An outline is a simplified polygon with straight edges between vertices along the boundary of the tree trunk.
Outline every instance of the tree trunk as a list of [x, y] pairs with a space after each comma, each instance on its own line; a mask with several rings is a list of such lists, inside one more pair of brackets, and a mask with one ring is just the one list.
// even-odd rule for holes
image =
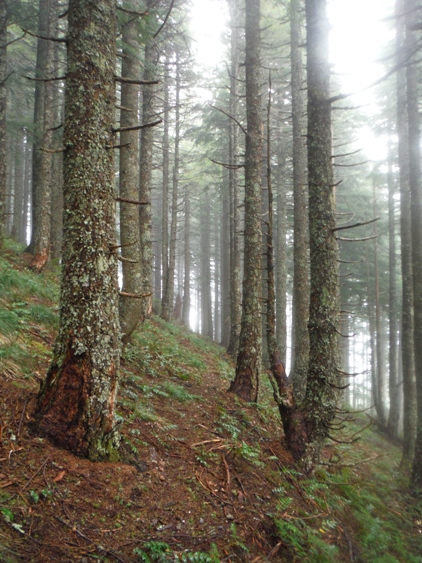
[[[138, 205], [122, 200], [142, 201], [139, 192], [139, 134], [136, 130], [120, 132], [120, 169], [119, 182], [120, 198], [120, 233], [122, 268], [122, 294], [142, 295], [143, 291], [140, 242], [140, 218]], [[123, 43], [122, 52], [122, 77], [139, 81], [140, 72], [138, 34], [138, 22], [131, 15], [123, 25], [122, 38]], [[143, 299], [122, 295], [119, 299], [119, 313], [123, 344], [128, 342], [142, 316], [143, 306]], [[135, 127], [138, 123], [139, 85], [123, 82], [121, 86], [121, 102], [120, 123], [121, 127]], [[138, 4], [131, 0], [125, 3], [126, 10], [134, 10]]]
[[277, 242], [276, 246], [277, 250], [275, 262], [276, 268], [276, 337], [277, 345], [280, 355], [281, 361], [285, 366], [287, 351], [287, 263], [287, 245], [286, 241], [287, 227], [286, 167], [286, 158], [284, 144], [282, 122], [280, 118], [278, 125], [277, 169], [277, 173], [276, 177], [277, 183]]
[[[140, 201], [145, 202], [139, 208], [141, 263], [141, 292], [146, 296], [141, 302], [143, 319], [150, 317], [152, 309], [152, 290], [153, 272], [152, 267], [153, 263], [152, 246], [151, 185], [153, 164], [154, 132], [154, 127], [145, 127], [141, 132], [140, 166], [139, 183], [139, 193]], [[155, 86], [151, 84], [145, 84], [143, 88], [142, 111], [142, 121], [144, 125], [157, 121], [154, 107], [156, 98]], [[145, 46], [144, 67], [144, 80], [147, 82], [156, 80], [156, 69], [158, 56], [156, 43], [154, 38]], [[156, 0], [148, 0], [147, 7], [152, 7]]]
[[[231, 223], [230, 216], [230, 187], [227, 176], [226, 171], [223, 169], [222, 178], [222, 189], [221, 230], [221, 250], [220, 248], [221, 261], [221, 345], [227, 349], [230, 341], [231, 320], [230, 315], [231, 296], [230, 289], [230, 272], [231, 250], [230, 240], [231, 238], [230, 227]], [[231, 134], [229, 126], [229, 135]]]
[[399, 424], [399, 399], [398, 376], [398, 360], [397, 291], [396, 242], [395, 219], [395, 199], [396, 191], [393, 176], [393, 159], [391, 137], [391, 132], [389, 136], [388, 159], [388, 187], [389, 193], [388, 206], [389, 228], [389, 392], [390, 404], [388, 422], [387, 426], [390, 436], [397, 437]]
[[184, 270], [183, 293], [182, 321], [185, 327], [189, 328], [190, 324], [191, 292], [190, 283], [191, 268], [190, 225], [191, 222], [190, 217], [191, 214], [190, 209], [190, 193], [189, 184], [186, 184], [185, 193], [185, 216], [184, 227], [185, 231], [184, 238]]
[[210, 209], [211, 204], [209, 192], [207, 189], [202, 198], [201, 207], [200, 250], [201, 256], [200, 260], [201, 270], [201, 334], [212, 339], [213, 335], [212, 303], [211, 298], [211, 273], [210, 264], [211, 260], [210, 251], [210, 228], [211, 230]]
[[295, 458], [303, 460], [305, 470], [311, 470], [317, 462], [321, 448], [328, 435], [336, 412], [338, 400], [338, 348], [337, 327], [338, 323], [337, 246], [335, 235], [335, 213], [334, 190], [331, 150], [331, 115], [328, 46], [329, 25], [326, 13], [326, 0], [306, 0], [307, 38], [308, 130], [308, 165], [311, 286], [309, 327], [310, 341], [310, 355], [305, 398], [301, 406], [293, 401], [291, 387], [283, 377], [273, 386], [283, 423], [287, 445]]
[[[42, 149], [52, 149], [52, 132], [54, 117], [53, 94], [54, 82], [42, 80], [53, 77], [54, 45], [52, 41], [38, 39], [37, 52], [36, 75], [40, 80], [36, 82], [34, 114], [34, 139], [32, 197], [33, 220], [31, 241], [28, 250], [33, 256], [30, 267], [37, 272], [41, 271], [45, 266], [49, 258], [50, 242], [51, 194], [52, 170], [52, 154]], [[55, 0], [40, 0], [39, 7], [39, 20], [38, 31], [41, 36], [54, 36], [57, 19], [57, 6]]]
[[0, 0], [0, 248], [2, 248], [6, 234], [6, 214], [7, 174], [6, 165], [7, 159], [6, 120], [6, 84], [7, 62], [7, 25], [8, 21], [7, 4], [7, 0]]
[[[386, 429], [385, 396], [385, 375], [383, 361], [381, 315], [382, 315], [379, 297], [379, 278], [378, 255], [378, 235], [376, 221], [374, 224], [374, 255], [373, 259], [374, 267], [374, 273], [375, 321], [375, 344], [376, 360], [375, 365], [376, 369], [377, 391], [375, 398], [375, 406], [379, 423], [382, 428]], [[377, 215], [376, 192], [375, 179], [373, 181], [373, 203], [374, 217], [378, 216]]]
[[164, 91], [164, 106], [163, 110], [164, 118], [164, 127], [162, 145], [163, 161], [162, 182], [163, 180], [162, 193], [162, 286], [161, 316], [167, 321], [170, 313], [167, 309], [167, 301], [166, 288], [168, 284], [169, 250], [169, 225], [168, 221], [169, 215], [169, 186], [170, 178], [169, 171], [170, 149], [169, 139], [170, 99], [170, 73], [169, 69], [170, 65], [170, 51], [167, 45], [165, 56], [163, 85]]
[[245, 28], [246, 48], [245, 68], [246, 74], [246, 102], [247, 124], [245, 164], [245, 197], [244, 266], [242, 312], [241, 328], [235, 378], [229, 390], [248, 402], [257, 400], [261, 362], [261, 320], [260, 316], [261, 262], [262, 237], [261, 232], [261, 175], [263, 144], [261, 109], [260, 50], [260, 0], [246, 0], [246, 24]]
[[[239, 219], [238, 174], [235, 167], [237, 163], [238, 135], [237, 124], [230, 118], [229, 123], [229, 161], [232, 166], [229, 170], [229, 195], [230, 231], [230, 334], [227, 349], [228, 353], [234, 357], [237, 355], [239, 347], [239, 338], [241, 322], [240, 266], [239, 235]], [[238, 0], [229, 0], [231, 33], [230, 56], [231, 54], [230, 79], [230, 115], [236, 118], [238, 110], [239, 40], [239, 9]]]
[[117, 459], [117, 432], [115, 426], [114, 413], [119, 374], [120, 344], [115, 226], [114, 167], [114, 151], [109, 149], [115, 141], [112, 131], [114, 118], [115, 98], [116, 0], [69, 0], [68, 61], [65, 101], [64, 144], [64, 219], [63, 264], [60, 306], [60, 325], [51, 366], [38, 396], [37, 426], [40, 433], [47, 436], [58, 445], [92, 460]]
[[[411, 483], [416, 488], [422, 491], [422, 247], [421, 243], [422, 237], [422, 185], [420, 135], [420, 119], [418, 105], [418, 69], [414, 56], [406, 68], [408, 128], [409, 144], [409, 175], [411, 202], [411, 229], [414, 308], [414, 335], [417, 407], [418, 412], [416, 434], [415, 454], [412, 469]], [[404, 5], [406, 14], [406, 50], [408, 54], [415, 50], [417, 43], [417, 37], [411, 27], [414, 23], [415, 13], [414, 9], [420, 4], [414, 0], [406, 0]]]
[[[402, 55], [398, 55], [397, 61], [399, 68], [397, 76], [397, 118], [398, 152], [400, 180], [400, 218], [401, 252], [402, 300], [401, 339], [401, 351], [403, 379], [403, 455], [401, 465], [405, 468], [409, 468], [413, 460], [416, 435], [416, 420], [417, 414], [415, 380], [413, 317], [413, 291], [412, 254], [409, 173], [409, 148], [406, 89], [402, 86], [406, 84], [406, 71], [402, 63]], [[398, 16], [396, 26], [396, 37], [397, 53], [404, 53], [405, 29], [403, 18]], [[397, 0], [395, 13], [400, 14], [405, 13], [404, 0]]]
[[19, 134], [14, 143], [14, 154], [15, 158], [14, 167], [14, 172], [13, 221], [11, 234], [13, 238], [21, 243], [20, 236], [22, 230], [23, 214], [23, 193], [25, 172], [25, 168], [24, 155], [25, 157], [24, 146], [25, 140], [24, 131], [22, 130]]
[[307, 215], [308, 201], [308, 191], [306, 183], [306, 151], [303, 134], [304, 104], [302, 60], [302, 40], [300, 11], [302, 7], [302, 0], [291, 0], [290, 13], [291, 73], [291, 80], [293, 143], [293, 193], [294, 215], [293, 283], [292, 356], [292, 367], [290, 375], [293, 381], [294, 392], [297, 399], [302, 400], [305, 394], [309, 355], [309, 338], [308, 329], [309, 307], [309, 272], [308, 219]]

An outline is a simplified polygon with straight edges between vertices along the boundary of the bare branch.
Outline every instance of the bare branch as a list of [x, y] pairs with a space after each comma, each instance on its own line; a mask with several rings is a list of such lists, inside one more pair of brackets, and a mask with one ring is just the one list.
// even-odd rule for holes
[[366, 225], [371, 224], [380, 220], [380, 217], [367, 221], [363, 222], [359, 222], [349, 225], [339, 226], [332, 229], [331, 230], [332, 232], [354, 228]]
[[162, 30], [167, 22], [168, 18], [169, 18], [174, 5], [174, 0], [171, 0], [171, 3], [168, 11], [161, 26], [160, 27], [154, 35], [153, 38], [155, 39], [159, 34]]
[[340, 237], [336, 237], [336, 241], [337, 240], [348, 242], [359, 242], [363, 241], [372, 240], [378, 238], [378, 235], [374, 235], [372, 236], [354, 239]]
[[25, 29], [21, 27], [21, 30], [26, 34], [28, 34], [33, 37], [45, 40], [53, 41], [54, 42], [67, 43], [67, 39], [63, 38], [60, 38], [45, 36], [31, 32], [30, 30]]
[[234, 121], [241, 129], [246, 136], [247, 132], [241, 123], [234, 117], [224, 110], [215, 106], [211, 104], [209, 104], [212, 108], [217, 110], [218, 111], [219, 111]]
[[150, 81], [140, 80], [131, 79], [115, 75], [115, 80], [118, 82], [130, 84], [141, 85], [152, 85], [159, 84], [159, 81], [157, 80]]
[[26, 79], [34, 81], [48, 82], [55, 81], [65, 80], [68, 78], [65, 76], [56, 77], [48, 78], [42, 78], [27, 76], [25, 76]]
[[63, 147], [56, 149], [50, 149], [42, 147], [39, 147], [39, 151], [40, 150], [43, 152], [54, 154], [59, 153], [63, 153], [66, 149]]
[[157, 125], [163, 122], [162, 121], [161, 119], [152, 123], [134, 126], [115, 128], [111, 129], [114, 133], [119, 132], [133, 131], [147, 128], [156, 126]]
[[244, 168], [245, 165], [243, 164], [237, 164], [239, 165], [224, 163], [220, 162], [215, 160], [208, 157], [210, 161], [218, 165], [222, 166], [227, 169], [238, 170], [236, 169]]
[[115, 198], [116, 200], [117, 201], [131, 204], [138, 205], [148, 205], [151, 203], [149, 202], [143, 202], [135, 200], [124, 198], [119, 196]]

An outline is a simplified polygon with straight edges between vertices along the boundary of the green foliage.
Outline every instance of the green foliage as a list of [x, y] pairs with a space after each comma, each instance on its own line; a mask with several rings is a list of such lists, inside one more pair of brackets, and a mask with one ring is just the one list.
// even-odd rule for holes
[[178, 562], [180, 561], [184, 563], [219, 563], [220, 557], [216, 546], [213, 544], [209, 553], [186, 551], [179, 553], [174, 552], [167, 543], [160, 541], [149, 541], [144, 544], [142, 549], [135, 548], [133, 552], [137, 556], [139, 561], [143, 563], [163, 563]]

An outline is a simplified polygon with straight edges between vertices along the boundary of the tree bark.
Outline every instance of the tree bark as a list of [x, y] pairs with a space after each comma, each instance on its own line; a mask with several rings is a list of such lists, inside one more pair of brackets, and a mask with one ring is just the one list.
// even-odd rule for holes
[[393, 159], [391, 137], [391, 132], [389, 136], [388, 159], [388, 188], [389, 192], [388, 205], [389, 229], [389, 390], [390, 406], [387, 426], [389, 434], [394, 438], [398, 436], [399, 422], [399, 397], [398, 374], [398, 331], [397, 300], [396, 235], [395, 222], [395, 200], [396, 190], [393, 177]]
[[[141, 130], [139, 193], [140, 201], [147, 203], [139, 207], [140, 242], [141, 256], [141, 293], [147, 296], [141, 301], [142, 309], [142, 320], [150, 317], [152, 309], [152, 290], [153, 272], [152, 267], [153, 261], [152, 246], [151, 186], [153, 165], [154, 133], [154, 127], [147, 127]], [[143, 88], [142, 111], [142, 121], [144, 125], [156, 121], [155, 107], [156, 96], [154, 84], [145, 84]], [[154, 37], [145, 46], [144, 67], [144, 74], [143, 78], [146, 82], [155, 80], [157, 72], [157, 62], [158, 56], [157, 47]], [[151, 8], [156, 0], [148, 0], [147, 9]]]
[[190, 218], [191, 214], [190, 191], [189, 184], [186, 184], [185, 193], [185, 213], [184, 230], [185, 228], [184, 237], [184, 270], [183, 293], [182, 321], [185, 327], [189, 328], [190, 324], [191, 292], [190, 282], [191, 270], [191, 258], [190, 227], [191, 220]]
[[[51, 149], [53, 114], [52, 94], [54, 85], [51, 81], [44, 81], [43, 79], [52, 77], [53, 65], [53, 42], [38, 37], [37, 44], [36, 77], [39, 79], [35, 86], [34, 123], [34, 133], [32, 185], [32, 227], [31, 240], [27, 251], [34, 255], [30, 267], [39, 273], [44, 268], [49, 258], [50, 241], [51, 189], [52, 154], [41, 150], [44, 148]], [[53, 0], [39, 0], [39, 11], [38, 32], [40, 36], [54, 36], [55, 21], [57, 16]]]
[[118, 437], [114, 419], [114, 412], [119, 375], [120, 343], [115, 225], [114, 166], [113, 136], [112, 132], [115, 102], [116, 0], [69, 0], [68, 61], [65, 101], [64, 144], [64, 220], [63, 265], [60, 304], [60, 325], [51, 366], [39, 394], [36, 414], [38, 431], [59, 445], [78, 455], [88, 457], [92, 460], [112, 460], [117, 458]]
[[261, 323], [259, 302], [261, 286], [261, 251], [262, 247], [261, 220], [261, 176], [263, 145], [260, 67], [260, 0], [246, 0], [246, 24], [245, 28], [246, 48], [245, 68], [246, 74], [246, 102], [247, 124], [245, 164], [245, 201], [244, 264], [242, 317], [235, 378], [230, 387], [229, 391], [233, 392], [246, 401], [257, 401], [261, 363]]
[[[413, 460], [416, 435], [416, 423], [417, 411], [416, 400], [413, 327], [414, 323], [413, 308], [413, 285], [411, 229], [409, 171], [409, 148], [406, 86], [406, 70], [402, 64], [401, 53], [405, 53], [404, 45], [405, 39], [405, 28], [403, 18], [398, 17], [396, 27], [396, 40], [397, 61], [399, 68], [396, 81], [397, 95], [397, 118], [398, 152], [400, 183], [400, 222], [401, 256], [402, 296], [401, 338], [401, 351], [403, 379], [403, 454], [401, 464], [404, 468], [409, 468]], [[400, 14], [405, 13], [404, 0], [397, 0], [395, 13]]]
[[[234, 357], [237, 355], [239, 347], [239, 338], [241, 322], [240, 264], [239, 232], [239, 202], [238, 173], [235, 167], [237, 163], [238, 139], [238, 125], [230, 118], [229, 123], [229, 162], [232, 167], [229, 170], [229, 203], [230, 225], [230, 333], [227, 348], [228, 353]], [[236, 118], [238, 111], [239, 40], [239, 9], [238, 0], [229, 0], [231, 34], [230, 53], [231, 58], [230, 69], [230, 115]]]
[[211, 260], [210, 251], [210, 232], [211, 228], [210, 213], [210, 208], [211, 204], [209, 191], [207, 189], [202, 196], [201, 207], [200, 251], [201, 283], [201, 334], [212, 339], [213, 335], [212, 303], [211, 298], [211, 273], [210, 264]]
[[299, 401], [304, 399], [309, 357], [309, 338], [308, 329], [309, 307], [309, 247], [308, 218], [307, 214], [308, 204], [308, 191], [306, 181], [306, 150], [303, 134], [304, 104], [303, 82], [301, 17], [300, 12], [302, 5], [301, 0], [292, 0], [290, 7], [291, 80], [293, 145], [293, 189], [294, 223], [293, 276], [292, 363], [291, 376], [295, 395]]
[[[137, 205], [120, 201], [120, 232], [122, 267], [122, 292], [128, 294], [143, 295], [140, 235], [140, 212]], [[119, 189], [121, 198], [134, 201], [143, 201], [139, 193], [139, 131], [134, 130], [120, 132], [120, 162]], [[122, 50], [122, 76], [137, 81], [140, 76], [140, 70], [137, 20], [130, 16], [123, 25], [122, 36], [123, 45]], [[119, 298], [119, 313], [123, 344], [128, 343], [142, 316], [143, 306], [143, 300], [122, 295]], [[140, 90], [139, 85], [123, 82], [121, 86], [121, 98], [120, 127], [131, 127], [138, 125], [138, 114]], [[124, 3], [124, 7], [129, 10], [134, 10], [138, 4], [131, 0]]]
[[[422, 491], [422, 247], [421, 243], [422, 237], [422, 182], [420, 136], [420, 119], [418, 105], [418, 69], [414, 56], [406, 66], [408, 128], [409, 148], [409, 176], [411, 203], [411, 229], [412, 253], [414, 312], [414, 336], [416, 383], [417, 411], [418, 411], [416, 433], [415, 452], [412, 469], [411, 483], [416, 488]], [[416, 32], [411, 30], [414, 23], [414, 9], [419, 4], [413, 0], [406, 0], [404, 5], [406, 16], [406, 50], [409, 54], [415, 49], [417, 42]]]

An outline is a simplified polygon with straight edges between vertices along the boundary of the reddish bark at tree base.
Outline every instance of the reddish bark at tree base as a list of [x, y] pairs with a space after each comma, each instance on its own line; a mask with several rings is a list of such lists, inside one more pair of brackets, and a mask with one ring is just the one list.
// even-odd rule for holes
[[43, 249], [43, 250], [35, 255], [31, 261], [29, 268], [37, 273], [41, 273], [41, 272], [45, 267], [48, 261], [49, 255], [48, 249]]
[[[70, 350], [63, 362], [62, 370], [56, 363], [50, 369], [46, 381], [39, 394], [39, 398], [36, 427], [39, 433], [47, 437], [54, 443], [81, 457], [88, 457], [93, 433], [91, 428], [102, 427], [101, 434], [111, 433], [113, 429], [111, 425], [112, 416], [107, 417], [96, 424], [94, 408], [90, 409], [90, 414], [88, 418], [86, 409], [81, 409], [81, 405], [85, 405], [91, 401], [90, 392], [91, 366], [87, 355], [76, 356]], [[114, 398], [110, 403], [110, 413], [114, 412]]]

